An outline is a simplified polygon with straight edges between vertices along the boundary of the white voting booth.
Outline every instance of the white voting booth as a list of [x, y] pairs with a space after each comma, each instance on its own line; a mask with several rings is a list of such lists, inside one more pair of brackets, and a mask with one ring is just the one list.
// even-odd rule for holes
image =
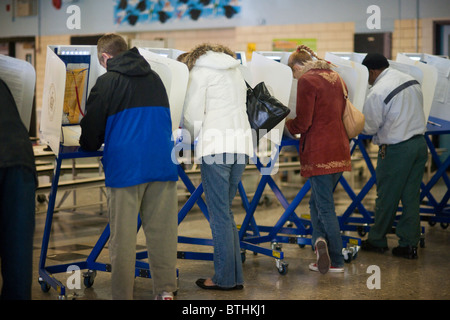
[[[289, 107], [290, 111], [286, 119], [292, 119], [296, 117], [296, 110], [297, 88], [297, 79], [293, 78], [291, 69], [289, 68], [291, 73], [289, 77], [291, 80], [289, 101], [285, 105]], [[256, 51], [257, 54], [263, 56], [268, 59], [275, 61], [287, 66], [289, 57], [291, 54], [291, 52], [271, 51]]]
[[[106, 71], [100, 64], [98, 60], [96, 46], [48, 46], [47, 53], [46, 72], [45, 76], [42, 108], [41, 113], [41, 125], [40, 129], [41, 139], [44, 143], [48, 144], [57, 157], [59, 152], [60, 144], [67, 146], [78, 146], [81, 129], [79, 125], [85, 109], [85, 105], [90, 92], [98, 77]], [[177, 130], [179, 126], [188, 78], [188, 71], [185, 65], [167, 57], [180, 55], [181, 51], [168, 49], [164, 49], [167, 54], [163, 55], [139, 48], [140, 52], [149, 63], [154, 71], [159, 74], [166, 88], [170, 103], [173, 126], [173, 131]], [[82, 80], [75, 85], [75, 80], [72, 84], [76, 88], [75, 93], [77, 97], [76, 104], [80, 107], [79, 114], [71, 117], [65, 113], [67, 102], [67, 91], [71, 89], [66, 83], [67, 79], [72, 80], [72, 70], [79, 70], [85, 74]]]
[[329, 61], [335, 65], [334, 70], [339, 73], [346, 85], [348, 90], [349, 99], [358, 110], [362, 111], [363, 109], [366, 97], [368, 85], [368, 71], [366, 67], [359, 63], [339, 56], [335, 54], [327, 52], [325, 56], [325, 60]]
[[421, 53], [399, 53], [396, 60], [402, 59], [402, 60], [426, 70], [430, 69], [430, 77], [435, 83], [434, 92], [430, 112], [430, 116], [448, 121], [450, 121], [450, 60], [442, 57]]
[[[424, 100], [424, 107], [425, 119], [427, 119], [431, 113], [432, 105], [436, 104], [434, 101], [435, 90], [437, 83], [437, 71], [434, 66], [425, 64], [417, 59], [413, 59], [410, 57], [414, 57], [418, 54], [398, 54], [395, 62], [394, 61], [389, 60], [390, 67], [410, 75], [414, 78], [421, 84]], [[365, 58], [366, 54], [350, 52], [334, 52], [332, 53], [327, 53], [326, 59], [330, 58], [331, 62], [336, 63], [331, 58], [338, 57], [352, 64], [360, 65]], [[361, 65], [364, 69], [366, 67]]]
[[[251, 78], [246, 80], [252, 88], [261, 82], [265, 83], [270, 93], [282, 103], [288, 107], [289, 103], [292, 83], [292, 71], [288, 66], [257, 52], [253, 52], [251, 63], [248, 64]], [[269, 140], [276, 145], [280, 145], [285, 122], [285, 120], [283, 120], [265, 136]]]
[[0, 54], [0, 78], [5, 82], [14, 98], [19, 113], [22, 121], [27, 129], [29, 131], [30, 126], [36, 80], [36, 75], [34, 67], [29, 63], [25, 61]]
[[174, 60], [176, 60], [177, 59], [179, 55], [180, 55], [185, 52], [184, 51], [170, 48], [156, 48], [150, 47], [138, 46], [139, 50], [144, 49], [144, 50], [152, 52], [160, 56]]
[[408, 65], [414, 66], [418, 68], [422, 71], [423, 77], [421, 82], [418, 78], [417, 80], [421, 83], [424, 102], [424, 107], [425, 119], [427, 120], [430, 115], [432, 107], [435, 94], [435, 90], [437, 83], [438, 77], [438, 73], [436, 67], [424, 63], [410, 58], [406, 54], [398, 53], [396, 58], [396, 62], [402, 63]]
[[[183, 51], [173, 49], [163, 49], [139, 48], [140, 53], [149, 63], [151, 67], [160, 77], [163, 82], [167, 92], [169, 100], [172, 120], [172, 131], [175, 136], [180, 126], [184, 102], [189, 76], [189, 71], [186, 65], [180, 62], [175, 60]], [[174, 141], [178, 137], [174, 136]]]
[[[101, 66], [98, 60], [96, 46], [48, 46], [44, 83], [44, 87], [42, 103], [40, 127], [41, 140], [45, 143], [49, 145], [53, 152], [58, 156], [61, 143], [66, 146], [75, 146], [79, 144], [78, 142], [81, 131], [79, 123], [84, 112], [87, 98], [98, 77], [106, 71]], [[65, 110], [69, 98], [75, 102], [75, 106], [79, 109], [72, 116], [70, 121], [68, 115]], [[78, 71], [78, 75], [82, 75], [81, 79], [73, 74]], [[71, 97], [69, 97], [69, 91], [71, 91]]]

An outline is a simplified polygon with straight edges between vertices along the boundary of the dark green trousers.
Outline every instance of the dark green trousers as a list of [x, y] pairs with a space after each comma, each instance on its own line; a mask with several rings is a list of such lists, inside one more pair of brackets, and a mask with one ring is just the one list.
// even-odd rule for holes
[[400, 143], [392, 145], [386, 145], [384, 153], [381, 146], [378, 155], [376, 172], [377, 192], [377, 196], [374, 217], [374, 224], [371, 228], [369, 233], [368, 240], [372, 245], [380, 247], [387, 247], [387, 240], [386, 235], [392, 228], [398, 209], [400, 202], [403, 208], [402, 213], [396, 225], [396, 234], [399, 238], [399, 246], [417, 246], [420, 239], [420, 185], [422, 181], [427, 157], [427, 146], [423, 135], [419, 135]]

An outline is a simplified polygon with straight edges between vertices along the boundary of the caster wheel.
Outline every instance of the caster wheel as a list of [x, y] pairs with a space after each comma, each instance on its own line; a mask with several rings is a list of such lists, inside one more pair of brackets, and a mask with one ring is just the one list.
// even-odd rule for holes
[[38, 194], [40, 195], [37, 195], [37, 201], [40, 203], [45, 203], [47, 200], [46, 195], [42, 194]]
[[89, 271], [83, 274], [84, 279], [83, 282], [85, 287], [88, 288], [92, 287], [94, 283], [94, 280], [96, 276], [96, 271], [89, 270]]
[[346, 254], [348, 255], [344, 256], [344, 262], [346, 263], [350, 263], [352, 260], [352, 255], [350, 254]]
[[49, 292], [49, 291], [51, 287], [48, 283], [42, 280], [39, 280], [40, 285], [42, 292], [46, 293]]
[[278, 270], [279, 274], [284, 275], [286, 275], [288, 271], [288, 265], [283, 263], [282, 263], [280, 267], [278, 267]]
[[351, 262], [353, 257], [352, 252], [351, 250], [345, 249], [344, 249], [342, 253], [344, 258], [344, 262], [346, 263], [350, 263]]
[[425, 239], [423, 238], [421, 238], [419, 242], [420, 248], [425, 248]]
[[440, 224], [442, 229], [444, 229], [444, 230], [448, 228], [449, 224], [450, 223], [446, 223], [442, 222]]
[[288, 263], [281, 261], [283, 260], [276, 259], [276, 266], [279, 273], [279, 274], [284, 275], [286, 275], [288, 271]]
[[435, 226], [436, 224], [436, 222], [434, 221], [430, 221], [432, 220], [428, 221], [428, 224], [431, 226]]
[[364, 237], [367, 233], [364, 228], [365, 227], [358, 227], [357, 230], [358, 235], [362, 237]]

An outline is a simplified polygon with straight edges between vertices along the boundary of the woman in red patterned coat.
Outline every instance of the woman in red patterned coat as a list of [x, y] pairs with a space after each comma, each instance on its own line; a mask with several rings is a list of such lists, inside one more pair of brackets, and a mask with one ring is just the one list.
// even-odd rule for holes
[[318, 58], [312, 50], [305, 46], [299, 46], [296, 51], [291, 54], [288, 65], [292, 68], [294, 78], [298, 79], [297, 93], [296, 118], [286, 121], [286, 126], [291, 134], [301, 134], [299, 149], [301, 168], [301, 176], [309, 178], [311, 185], [311, 197], [310, 204], [311, 222], [313, 227], [312, 240], [317, 256], [317, 262], [310, 265], [310, 270], [322, 272], [343, 272], [344, 260], [342, 253], [342, 242], [338, 220], [336, 216], [333, 195], [333, 190], [344, 171], [351, 171], [351, 165], [349, 141], [342, 120], [345, 106], [345, 102], [341, 79], [328, 62]]

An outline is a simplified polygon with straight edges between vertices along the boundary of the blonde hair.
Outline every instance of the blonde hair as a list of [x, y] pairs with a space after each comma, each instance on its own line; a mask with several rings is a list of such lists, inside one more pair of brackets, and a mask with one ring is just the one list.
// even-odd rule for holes
[[289, 56], [288, 66], [292, 68], [295, 64], [303, 65], [307, 62], [309, 61], [313, 61], [313, 58], [316, 58], [318, 60], [324, 60], [320, 58], [319, 58], [314, 51], [305, 45], [301, 45], [297, 47], [297, 49]]

